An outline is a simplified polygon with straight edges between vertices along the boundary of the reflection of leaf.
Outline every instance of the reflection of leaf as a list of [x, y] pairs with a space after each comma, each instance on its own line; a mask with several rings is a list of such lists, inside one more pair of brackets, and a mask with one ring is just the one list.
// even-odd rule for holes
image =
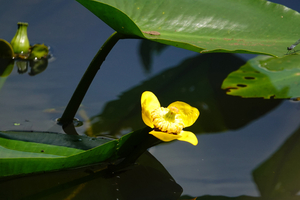
[[158, 54], [168, 46], [160, 43], [154, 42], [147, 40], [143, 40], [140, 42], [139, 51], [144, 68], [147, 73], [149, 73], [151, 70], [152, 65], [153, 57], [155, 54]]
[[280, 56], [286, 53], [286, 48], [300, 38], [300, 17], [299, 13], [279, 4], [272, 3], [267, 1], [239, 0], [200, 0], [196, 1], [186, 0], [155, 1], [151, 0], [117, 0], [113, 1], [109, 0], [77, 0], [116, 31], [123, 34], [135, 37], [139, 37], [166, 44], [198, 52], [220, 52], [259, 53]]
[[257, 56], [256, 58], [249, 60], [246, 64], [236, 71], [232, 72], [224, 81], [222, 87], [224, 89], [228, 89], [227, 95], [228, 94], [236, 96], [249, 97], [263, 97], [268, 99], [271, 98], [285, 98], [300, 97], [300, 92], [299, 88], [300, 82], [300, 55], [291, 55], [280, 58], [274, 58], [267, 56]]
[[256, 169], [253, 172], [253, 177], [258, 189], [260, 190], [261, 196], [270, 198], [277, 197], [281, 197], [281, 199], [290, 199], [287, 197], [296, 196], [300, 190], [300, 164], [299, 160], [300, 154], [300, 126], [272, 156], [263, 163]]
[[29, 73], [29, 75], [33, 76], [38, 74], [42, 72], [47, 68], [48, 64], [48, 59], [46, 58], [40, 58], [42, 59], [30, 60], [30, 64], [31, 70]]
[[69, 135], [50, 133], [24, 132], [1, 132], [0, 143], [1, 154], [0, 155], [0, 176], [5, 176], [31, 173], [38, 172], [58, 170], [81, 166], [107, 161], [109, 158], [111, 161], [122, 158], [126, 158], [124, 165], [130, 164], [148, 148], [154, 144], [149, 144], [149, 138], [155, 138], [149, 134], [148, 135], [149, 129], [143, 129], [128, 134], [117, 140], [111, 140], [104, 138], [92, 138], [84, 136]]
[[[265, 161], [253, 171], [252, 175], [256, 185], [260, 193], [260, 197], [241, 196], [237, 197], [215, 196], [203, 196], [197, 197], [197, 200], [263, 200], [300, 200], [299, 192], [300, 190], [300, 164], [299, 160], [300, 154], [300, 126], [285, 142], [272, 156]], [[183, 196], [179, 199], [188, 199], [188, 196]]]
[[229, 72], [235, 70], [244, 63], [240, 58], [230, 54], [208, 54], [206, 55], [200, 55], [187, 59], [177, 66], [166, 70], [141, 84], [123, 93], [118, 100], [111, 101], [105, 107], [102, 113], [96, 116], [91, 119], [93, 132], [99, 134], [106, 132], [113, 134], [119, 133], [120, 131], [130, 129], [135, 130], [145, 126], [141, 118], [140, 98], [142, 93], [147, 90], [152, 91], [159, 99], [162, 106], [166, 106], [175, 101], [183, 101], [199, 109], [200, 115], [194, 126], [187, 128], [195, 133], [214, 132], [219, 132], [224, 130], [241, 128], [246, 124], [264, 114], [276, 106], [280, 101], [273, 100], [268, 102], [256, 99], [242, 99], [226, 95], [220, 88], [221, 83]]
[[[124, 169], [121, 173], [116, 173], [112, 174], [110, 170], [105, 170], [103, 165], [98, 165], [65, 171], [38, 174], [33, 176], [24, 176], [10, 179], [8, 178], [4, 178], [0, 179], [0, 193], [1, 199], [50, 199], [102, 199], [106, 200], [127, 199], [137, 199], [148, 200], [159, 199], [164, 200], [168, 199], [173, 200], [177, 200], [180, 196], [182, 192], [182, 188], [178, 185], [166, 170], [150, 153], [146, 152], [137, 160], [137, 164], [132, 166], [128, 169]], [[19, 192], [15, 192], [17, 187]]]

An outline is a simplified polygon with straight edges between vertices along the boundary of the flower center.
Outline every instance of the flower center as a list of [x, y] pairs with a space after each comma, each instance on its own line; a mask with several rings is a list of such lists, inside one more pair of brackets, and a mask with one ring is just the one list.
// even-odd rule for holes
[[178, 108], [174, 107], [167, 108], [161, 107], [159, 107], [151, 112], [152, 122], [154, 126], [154, 128], [159, 130], [163, 132], [166, 132], [172, 134], [177, 134], [181, 132], [184, 127], [184, 123], [183, 123], [182, 119], [179, 118], [178, 112], [179, 112]]

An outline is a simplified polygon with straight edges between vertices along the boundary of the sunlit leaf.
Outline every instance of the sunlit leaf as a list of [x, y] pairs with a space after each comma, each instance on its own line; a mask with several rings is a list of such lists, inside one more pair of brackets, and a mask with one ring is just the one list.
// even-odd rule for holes
[[285, 55], [287, 47], [300, 38], [300, 17], [299, 13], [284, 6], [266, 1], [258, 0], [208, 0], [169, 0], [165, 1], [143, 0], [77, 0], [112, 28], [118, 32], [133, 37], [145, 38], [154, 41], [198, 52], [219, 52], [258, 53], [279, 56]]
[[249, 60], [246, 64], [236, 71], [232, 72], [224, 81], [222, 85], [222, 89], [227, 89], [227, 94], [236, 96], [249, 97], [262, 97], [267, 99], [272, 98], [293, 98], [300, 97], [300, 92], [299, 88], [300, 84], [300, 55], [296, 54], [292, 54], [281, 58], [277, 58], [266, 56], [259, 56], [253, 59]]

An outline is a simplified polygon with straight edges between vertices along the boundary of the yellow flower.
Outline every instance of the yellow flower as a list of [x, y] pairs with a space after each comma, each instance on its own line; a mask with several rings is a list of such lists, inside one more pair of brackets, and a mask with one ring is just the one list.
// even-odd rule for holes
[[199, 113], [198, 109], [193, 107], [186, 103], [178, 101], [171, 103], [167, 108], [161, 107], [159, 102], [157, 98], [153, 93], [149, 91], [145, 91], [142, 95], [141, 100], [142, 114], [142, 118], [145, 124], [154, 129], [148, 133], [153, 135], [159, 139], [166, 142], [171, 141], [175, 139], [188, 142], [194, 145], [198, 145], [198, 140], [194, 133], [187, 131], [183, 131], [183, 128], [191, 126], [197, 119], [200, 113]]

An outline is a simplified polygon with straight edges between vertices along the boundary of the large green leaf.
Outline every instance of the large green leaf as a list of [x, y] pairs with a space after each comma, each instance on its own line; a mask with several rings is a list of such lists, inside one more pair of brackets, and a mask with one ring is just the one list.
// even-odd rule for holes
[[[4, 176], [24, 174], [57, 170], [83, 166], [95, 163], [99, 163], [105, 161], [116, 161], [117, 159], [126, 158], [129, 160], [126, 164], [130, 164], [129, 161], [133, 162], [148, 148], [152, 145], [148, 140], [156, 142], [157, 139], [153, 140], [154, 137], [149, 134], [149, 129], [145, 128], [128, 134], [117, 140], [110, 140], [103, 138], [93, 138], [85, 136], [73, 136], [53, 133], [21, 132], [0, 132], [0, 177]], [[31, 137], [33, 141], [29, 141]], [[129, 159], [126, 157], [133, 157]]]
[[166, 0], [162, 1], [148, 0], [77, 0], [116, 31], [132, 37], [136, 37], [143, 38], [170, 45], [202, 53], [215, 52], [257, 53], [279, 56], [284, 55], [288, 46], [292, 44], [300, 38], [300, 17], [299, 13], [284, 6], [266, 1], [262, 0], [199, 0]]
[[300, 97], [300, 92], [299, 88], [300, 84], [300, 55], [296, 55], [292, 54], [281, 58], [276, 58], [268, 56], [257, 56], [256, 58], [249, 60], [246, 64], [236, 71], [232, 72], [224, 81], [222, 85], [222, 89], [227, 89], [227, 94], [236, 96], [249, 97], [262, 97], [267, 99], [272, 98], [293, 98]]

